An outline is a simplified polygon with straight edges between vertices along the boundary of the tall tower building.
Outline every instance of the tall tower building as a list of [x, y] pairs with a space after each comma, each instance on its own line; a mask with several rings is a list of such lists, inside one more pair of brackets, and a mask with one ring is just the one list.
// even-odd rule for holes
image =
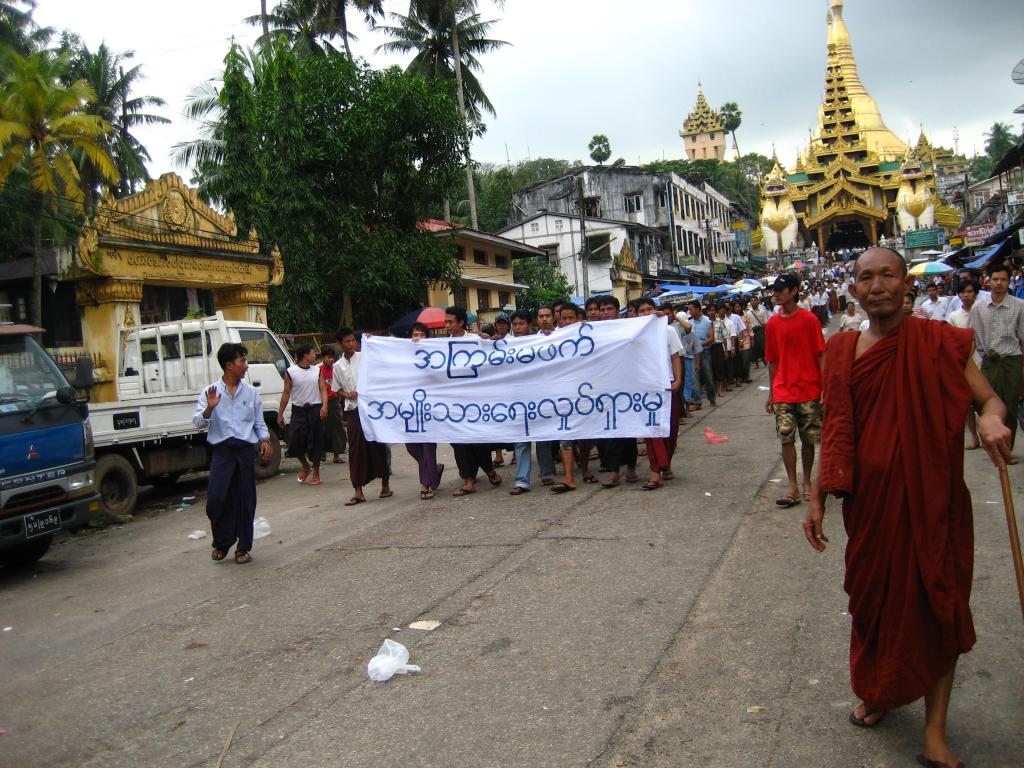
[[689, 160], [702, 160], [706, 159], [723, 160], [726, 150], [726, 137], [723, 123], [718, 112], [712, 109], [708, 104], [703, 93], [702, 87], [699, 83], [696, 105], [684, 122], [683, 129], [678, 132], [683, 139]]

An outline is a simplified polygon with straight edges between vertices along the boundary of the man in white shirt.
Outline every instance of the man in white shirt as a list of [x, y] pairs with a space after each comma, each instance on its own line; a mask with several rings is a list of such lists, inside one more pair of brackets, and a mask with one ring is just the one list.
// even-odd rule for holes
[[[662, 487], [664, 480], [672, 479], [674, 475], [671, 469], [671, 461], [678, 435], [679, 403], [678, 393], [683, 381], [681, 357], [682, 343], [677, 331], [666, 323], [667, 352], [669, 356], [672, 380], [668, 396], [672, 400], [670, 437], [666, 438], [649, 438], [645, 439], [652, 477], [642, 485], [643, 490], [654, 490]], [[638, 318], [657, 313], [654, 301], [648, 298], [640, 298], [636, 303]]]
[[362, 430], [357, 407], [357, 386], [358, 368], [361, 354], [358, 350], [359, 342], [352, 328], [342, 327], [336, 337], [342, 352], [333, 367], [331, 388], [344, 400], [344, 410], [349, 441], [349, 473], [354, 492], [349, 501], [345, 502], [345, 506], [353, 506], [367, 501], [362, 488], [373, 479], [380, 478], [382, 482], [380, 498], [386, 498], [394, 495], [389, 486], [390, 468], [385, 444], [367, 441]]
[[927, 285], [927, 299], [923, 302], [922, 307], [930, 319], [935, 320], [945, 321], [949, 305], [949, 301], [946, 297], [940, 296], [938, 286], [934, 284]]
[[[946, 319], [949, 324], [959, 328], [970, 328], [970, 313], [975, 303], [979, 290], [977, 284], [971, 280], [960, 281], [958, 297], [962, 304], [961, 308], [952, 311], [948, 314]], [[972, 437], [972, 443], [966, 446], [966, 450], [974, 450], [980, 447], [979, 438], [977, 430], [977, 418], [973, 406], [968, 410], [967, 421], [968, 428]], [[982, 361], [980, 353], [975, 349], [973, 356], [975, 364], [980, 367]]]

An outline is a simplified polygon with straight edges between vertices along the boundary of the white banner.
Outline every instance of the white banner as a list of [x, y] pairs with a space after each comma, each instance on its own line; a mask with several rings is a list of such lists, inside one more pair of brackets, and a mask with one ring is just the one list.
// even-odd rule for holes
[[490, 341], [471, 335], [415, 341], [386, 337], [364, 337], [357, 383], [359, 418], [368, 439], [388, 443], [505, 443], [621, 437], [661, 437], [669, 435], [671, 409], [670, 372], [665, 318], [651, 316], [571, 325], [548, 336], [538, 335]]

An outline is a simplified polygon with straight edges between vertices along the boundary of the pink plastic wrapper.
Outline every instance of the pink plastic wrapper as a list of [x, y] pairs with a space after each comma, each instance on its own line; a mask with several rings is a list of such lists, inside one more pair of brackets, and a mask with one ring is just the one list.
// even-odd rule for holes
[[718, 434], [708, 427], [704, 427], [704, 436], [709, 444], [719, 444], [728, 442], [730, 438], [727, 436]]

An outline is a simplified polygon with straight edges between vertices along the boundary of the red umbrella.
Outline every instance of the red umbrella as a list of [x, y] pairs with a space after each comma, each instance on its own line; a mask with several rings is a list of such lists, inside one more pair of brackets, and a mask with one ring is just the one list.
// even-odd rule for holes
[[430, 329], [439, 329], [444, 327], [445, 323], [445, 308], [437, 307], [429, 307], [416, 310], [407, 314], [390, 326], [394, 333], [402, 333], [408, 331], [414, 323], [418, 322], [423, 324]]

